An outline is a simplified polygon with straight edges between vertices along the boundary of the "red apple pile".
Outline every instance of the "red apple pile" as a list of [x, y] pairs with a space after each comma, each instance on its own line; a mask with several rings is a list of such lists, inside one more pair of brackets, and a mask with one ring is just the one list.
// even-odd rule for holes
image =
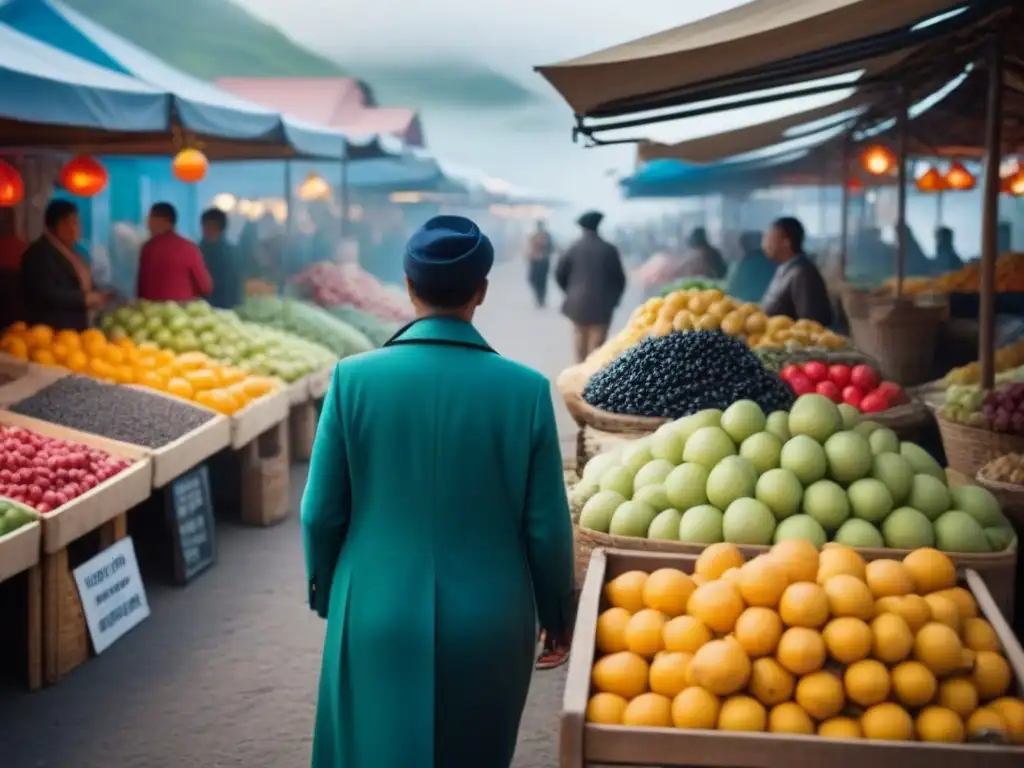
[[0, 426], [0, 495], [30, 507], [43, 514], [52, 512], [126, 469], [131, 462], [97, 449], [68, 441], [46, 437], [25, 429]]
[[841, 364], [829, 364], [819, 361], [811, 361], [801, 364], [791, 364], [784, 367], [780, 373], [781, 378], [791, 387], [797, 396], [812, 393], [824, 395], [836, 403], [846, 403], [865, 413], [877, 413], [910, 401], [902, 387], [893, 382], [881, 380], [879, 373], [869, 365], [863, 364], [852, 366]]
[[991, 391], [985, 397], [982, 404], [982, 413], [988, 421], [993, 431], [1024, 436], [1024, 382], [1016, 382], [1005, 387]]

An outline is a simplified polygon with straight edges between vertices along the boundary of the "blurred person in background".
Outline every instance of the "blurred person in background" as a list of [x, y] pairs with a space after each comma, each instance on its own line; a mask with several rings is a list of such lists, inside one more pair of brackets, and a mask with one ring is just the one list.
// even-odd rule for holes
[[748, 230], [740, 235], [739, 242], [741, 253], [728, 278], [726, 293], [745, 302], [760, 302], [773, 278], [776, 268], [775, 264], [768, 258], [761, 246], [762, 237], [760, 233]]
[[776, 270], [761, 302], [764, 313], [769, 316], [784, 315], [796, 320], [807, 319], [828, 327], [833, 321], [833, 310], [824, 279], [816, 266], [808, 257], [804, 250], [805, 232], [803, 225], [794, 217], [783, 217], [776, 220], [764, 235], [762, 247], [767, 256], [776, 264]]
[[23, 253], [19, 270], [24, 300], [24, 321], [30, 324], [44, 324], [56, 329], [84, 330], [92, 326], [92, 316], [106, 305], [113, 296], [113, 292], [96, 290], [88, 264], [76, 249], [81, 236], [81, 222], [78, 208], [73, 202], [65, 200], [52, 200], [47, 207], [44, 216], [45, 232]]
[[537, 307], [544, 308], [546, 304], [546, 297], [550, 268], [551, 257], [554, 251], [553, 241], [542, 220], [537, 220], [534, 232], [529, 236], [527, 245], [528, 281], [534, 294]]
[[212, 278], [204, 262], [199, 248], [191, 241], [176, 232], [177, 211], [170, 203], [158, 202], [151, 207], [147, 222], [151, 237], [141, 248], [137, 294], [139, 299], [154, 301], [173, 301], [186, 302], [211, 295], [214, 287]]
[[935, 270], [940, 273], [958, 270], [963, 267], [964, 262], [957, 253], [954, 244], [954, 232], [950, 227], [940, 226], [935, 230], [936, 246]]
[[705, 278], [717, 280], [725, 278], [727, 271], [727, 266], [720, 252], [709, 243], [705, 228], [697, 227], [692, 232], [688, 241], [688, 252], [684, 259], [678, 276], [682, 278]]
[[232, 309], [240, 303], [243, 292], [238, 257], [235, 247], [228, 240], [226, 234], [228, 223], [226, 214], [218, 208], [209, 208], [201, 214], [202, 239], [199, 246], [205, 263], [213, 282], [213, 290], [208, 300], [212, 306], [222, 309]]
[[555, 280], [565, 295], [562, 312], [574, 325], [574, 336], [577, 361], [582, 362], [594, 351], [605, 343], [613, 314], [625, 291], [626, 277], [618, 250], [598, 235], [598, 228], [604, 216], [599, 211], [589, 211], [576, 220], [583, 233], [561, 256], [555, 270]]

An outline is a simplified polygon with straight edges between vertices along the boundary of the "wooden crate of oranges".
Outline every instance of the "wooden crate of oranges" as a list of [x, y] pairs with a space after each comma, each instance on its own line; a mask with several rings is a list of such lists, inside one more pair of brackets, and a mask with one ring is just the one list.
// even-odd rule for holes
[[602, 550], [594, 554], [582, 594], [567, 679], [560, 739], [562, 768], [599, 764], [723, 766], [750, 768], [803, 765], [860, 768], [867, 764], [1004, 768], [1024, 765], [1024, 652], [974, 571], [958, 572], [948, 557], [934, 549], [917, 549], [899, 560], [864, 561], [852, 548], [829, 544], [820, 552], [804, 541], [784, 541], [765, 554], [747, 561], [733, 544], [711, 544], [698, 557]]

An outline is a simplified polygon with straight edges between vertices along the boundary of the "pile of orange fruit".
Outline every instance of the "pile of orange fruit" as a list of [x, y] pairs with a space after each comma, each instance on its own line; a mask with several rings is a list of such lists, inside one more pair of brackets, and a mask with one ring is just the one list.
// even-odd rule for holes
[[782, 541], [767, 553], [747, 562], [732, 543], [712, 544], [699, 556], [692, 575], [674, 568], [623, 573], [605, 584], [606, 609], [599, 616], [596, 629], [597, 660], [592, 669], [593, 694], [587, 708], [587, 721], [603, 725], [784, 733], [831, 738], [961, 743], [977, 741], [1024, 747], [1024, 701], [1013, 696], [1014, 676], [994, 627], [980, 615], [973, 594], [957, 584], [956, 567], [944, 553], [930, 548], [917, 549], [901, 560], [883, 559], [867, 562], [852, 548], [830, 543], [819, 553], [808, 541]]
[[27, 326], [23, 323], [16, 323], [8, 328], [0, 339], [0, 350], [18, 359], [49, 366], [63, 367], [77, 374], [88, 376], [111, 383], [136, 385], [163, 392], [188, 400], [223, 414], [230, 415], [244, 408], [251, 402], [277, 389], [277, 383], [272, 379], [253, 375], [244, 370], [220, 364], [197, 352], [176, 354], [150, 343], [136, 345], [129, 337], [110, 342], [97, 328], [79, 332], [68, 330], [56, 330], [44, 325]]

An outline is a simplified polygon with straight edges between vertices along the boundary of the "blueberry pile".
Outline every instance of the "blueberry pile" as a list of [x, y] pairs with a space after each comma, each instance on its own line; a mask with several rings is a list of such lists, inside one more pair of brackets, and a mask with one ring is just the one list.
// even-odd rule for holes
[[724, 409], [737, 400], [748, 399], [755, 401], [765, 413], [791, 409], [795, 394], [775, 374], [768, 370], [744, 342], [718, 331], [697, 330], [671, 333], [662, 337], [649, 337], [623, 354], [612, 364], [592, 377], [583, 391], [583, 399], [593, 407], [620, 414], [649, 417], [678, 418], [711, 408]]

